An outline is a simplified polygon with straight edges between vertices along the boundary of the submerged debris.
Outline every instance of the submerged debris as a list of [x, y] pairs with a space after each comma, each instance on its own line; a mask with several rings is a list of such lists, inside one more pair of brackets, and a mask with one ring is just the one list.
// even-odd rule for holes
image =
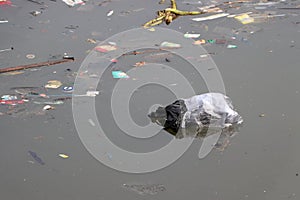
[[166, 187], [164, 185], [160, 184], [123, 184], [123, 188], [125, 188], [129, 190], [137, 193], [141, 195], [155, 195], [159, 193], [159, 192], [163, 192], [166, 191]]

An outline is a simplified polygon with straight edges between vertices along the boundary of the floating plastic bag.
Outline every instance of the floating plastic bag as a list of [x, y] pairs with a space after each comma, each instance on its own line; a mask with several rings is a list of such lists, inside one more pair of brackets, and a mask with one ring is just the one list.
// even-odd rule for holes
[[190, 136], [200, 137], [204, 137], [208, 135], [207, 133], [208, 127], [210, 131], [209, 134], [213, 134], [213, 129], [219, 130], [233, 125], [237, 125], [242, 123], [243, 121], [242, 117], [234, 110], [230, 98], [222, 94], [218, 93], [205, 93], [207, 94], [197, 95], [192, 97], [188, 99], [181, 99], [177, 100], [173, 103], [165, 107], [160, 107], [154, 112], [149, 115], [152, 121], [164, 127], [165, 131], [166, 130], [177, 137], [182, 137], [179, 135], [189, 132]]

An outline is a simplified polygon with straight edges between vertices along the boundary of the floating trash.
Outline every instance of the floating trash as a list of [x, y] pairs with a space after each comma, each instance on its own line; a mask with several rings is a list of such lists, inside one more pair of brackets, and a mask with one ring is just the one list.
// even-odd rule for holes
[[233, 49], [237, 48], [237, 45], [229, 44], [227, 46], [228, 49]]
[[69, 93], [74, 91], [74, 90], [73, 86], [64, 86], [63, 89], [63, 91]]
[[52, 80], [48, 81], [48, 82], [45, 86], [45, 88], [51, 89], [55, 89], [59, 88], [62, 84], [60, 81], [56, 80]]
[[228, 16], [230, 14], [226, 13], [221, 13], [213, 15], [212, 15], [205, 17], [194, 18], [191, 20], [199, 22], [204, 21], [216, 19]]
[[254, 18], [251, 17], [247, 14], [242, 14], [244, 15], [240, 15], [233, 17], [236, 19], [242, 23], [242, 24], [246, 24], [253, 23], [254, 22]]
[[194, 41], [194, 43], [192, 44], [197, 45], [201, 45], [206, 43], [207, 42], [203, 39], [199, 40]]
[[114, 11], [112, 10], [111, 10], [107, 13], [107, 17], [109, 17], [113, 15]]
[[58, 155], [58, 156], [64, 159], [70, 158], [69, 157], [69, 156], [65, 154], [61, 153], [59, 154]]
[[33, 54], [27, 54], [26, 57], [28, 59], [34, 59], [35, 57], [35, 55]]
[[12, 105], [23, 104], [26, 102], [22, 99], [23, 100], [0, 100], [0, 104], [8, 105]]
[[112, 45], [100, 45], [102, 46], [98, 46], [93, 49], [99, 52], [103, 53], [116, 50], [117, 49], [116, 46]]
[[29, 13], [32, 14], [30, 15], [37, 16], [39, 15], [43, 12], [39, 11], [33, 11]]
[[211, 44], [213, 44], [217, 41], [214, 39], [208, 39], [207, 42]]
[[127, 188], [126, 189], [137, 193], [141, 195], [155, 195], [159, 193], [159, 192], [163, 192], [166, 191], [166, 187], [164, 185], [160, 184], [123, 184], [123, 188]]
[[5, 101], [10, 100], [17, 100], [17, 96], [13, 95], [3, 95], [2, 97], [1, 95], [1, 100], [7, 100]]
[[70, 7], [72, 7], [78, 4], [84, 4], [84, 1], [80, 0], [61, 0], [68, 5]]
[[55, 107], [48, 105], [47, 105], [43, 107], [43, 110], [54, 110], [55, 108]]
[[128, 78], [130, 77], [124, 72], [122, 71], [112, 71], [112, 74], [113, 78], [117, 79]]
[[141, 61], [136, 63], [132, 66], [139, 67], [143, 66], [147, 63], [145, 61]]
[[100, 92], [98, 91], [88, 91], [87, 90], [86, 95], [83, 96], [87, 96], [94, 97], [97, 95], [99, 95]]
[[45, 165], [45, 163], [36, 153], [32, 151], [28, 151], [28, 152], [34, 160], [38, 163], [42, 165]]
[[179, 44], [170, 42], [164, 41], [166, 42], [162, 42], [160, 45], [160, 47], [173, 48], [179, 48], [182, 46]]
[[3, 5], [11, 5], [12, 4], [10, 0], [0, 0], [0, 6]]
[[186, 38], [190, 38], [194, 39], [200, 37], [200, 34], [195, 34], [197, 33], [192, 34], [188, 33], [185, 33], [184, 36]]
[[94, 44], [98, 43], [97, 42], [96, 40], [88, 38], [86, 41], [89, 43]]

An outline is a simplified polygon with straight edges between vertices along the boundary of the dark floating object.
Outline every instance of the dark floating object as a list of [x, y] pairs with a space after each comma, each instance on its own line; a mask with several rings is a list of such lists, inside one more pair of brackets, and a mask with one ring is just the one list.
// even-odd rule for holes
[[32, 151], [28, 151], [28, 152], [32, 157], [35, 161], [42, 165], [45, 165], [45, 163], [36, 153]]

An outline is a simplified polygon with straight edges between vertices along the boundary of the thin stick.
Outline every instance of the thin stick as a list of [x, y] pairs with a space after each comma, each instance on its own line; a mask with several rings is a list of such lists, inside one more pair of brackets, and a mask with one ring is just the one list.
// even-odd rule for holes
[[15, 71], [27, 69], [32, 68], [36, 68], [46, 66], [54, 65], [63, 63], [68, 62], [74, 61], [75, 60], [74, 57], [64, 57], [64, 58], [59, 60], [53, 61], [49, 61], [37, 63], [32, 64], [24, 65], [13, 67], [6, 68], [2, 69], [0, 69], [0, 74], [3, 73]]

